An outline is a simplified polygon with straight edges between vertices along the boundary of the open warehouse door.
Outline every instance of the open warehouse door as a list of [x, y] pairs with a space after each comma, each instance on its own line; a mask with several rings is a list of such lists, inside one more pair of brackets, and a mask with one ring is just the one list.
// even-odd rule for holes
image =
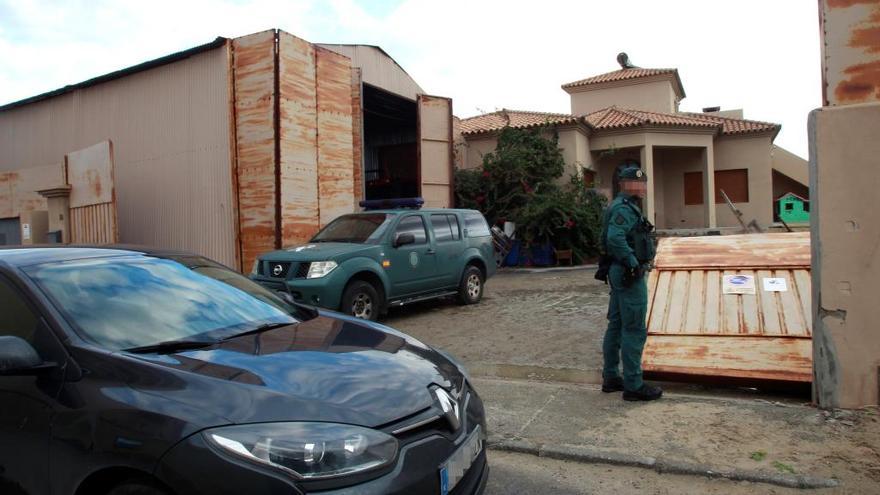
[[429, 207], [453, 207], [453, 159], [452, 136], [452, 102], [450, 98], [425, 95], [418, 96], [419, 148], [419, 159], [421, 196], [425, 199], [425, 205]]

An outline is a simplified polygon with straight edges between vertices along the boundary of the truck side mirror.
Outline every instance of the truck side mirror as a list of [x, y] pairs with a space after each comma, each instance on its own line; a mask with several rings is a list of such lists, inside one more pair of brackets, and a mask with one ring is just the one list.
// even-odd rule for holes
[[25, 340], [15, 336], [0, 336], [0, 375], [37, 375], [48, 369], [55, 367], [55, 363], [47, 363], [43, 361], [32, 346]]
[[410, 233], [400, 233], [396, 238], [392, 246], [396, 248], [401, 246], [415, 243], [415, 238], [414, 234]]

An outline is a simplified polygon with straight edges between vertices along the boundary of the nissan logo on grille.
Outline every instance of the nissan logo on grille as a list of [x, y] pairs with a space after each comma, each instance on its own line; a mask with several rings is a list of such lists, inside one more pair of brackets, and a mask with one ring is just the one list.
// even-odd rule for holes
[[281, 275], [284, 271], [284, 267], [280, 264], [276, 264], [273, 268], [272, 271], [273, 275], [277, 277]]

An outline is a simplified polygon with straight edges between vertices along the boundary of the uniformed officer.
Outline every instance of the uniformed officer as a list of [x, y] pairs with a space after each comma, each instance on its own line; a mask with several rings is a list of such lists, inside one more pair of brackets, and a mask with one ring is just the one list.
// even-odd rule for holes
[[[611, 287], [611, 295], [607, 317], [609, 321], [603, 344], [604, 365], [602, 392], [623, 391], [623, 399], [633, 401], [658, 400], [662, 395], [662, 389], [645, 384], [642, 379], [641, 360], [646, 337], [647, 286], [645, 276], [654, 258], [655, 248], [651, 233], [653, 226], [643, 215], [637, 203], [639, 199], [645, 198], [647, 191], [647, 177], [637, 164], [631, 163], [620, 168], [618, 172], [620, 192], [607, 209], [603, 218], [602, 242], [604, 247], [606, 264], [610, 262], [607, 272], [607, 281]], [[622, 360], [623, 370], [622, 378], [619, 369]]]

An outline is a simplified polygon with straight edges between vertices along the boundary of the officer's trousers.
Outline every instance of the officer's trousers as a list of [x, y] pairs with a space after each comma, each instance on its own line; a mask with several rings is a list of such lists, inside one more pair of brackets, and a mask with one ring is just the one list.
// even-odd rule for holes
[[611, 296], [607, 315], [608, 324], [603, 343], [603, 352], [604, 360], [603, 377], [608, 378], [621, 376], [619, 368], [622, 360], [624, 388], [631, 391], [637, 390], [643, 386], [641, 361], [647, 335], [646, 324], [647, 296], [647, 287], [645, 276], [635, 281], [628, 287], [623, 286], [624, 267], [616, 263], [609, 268], [609, 283], [611, 287]]

